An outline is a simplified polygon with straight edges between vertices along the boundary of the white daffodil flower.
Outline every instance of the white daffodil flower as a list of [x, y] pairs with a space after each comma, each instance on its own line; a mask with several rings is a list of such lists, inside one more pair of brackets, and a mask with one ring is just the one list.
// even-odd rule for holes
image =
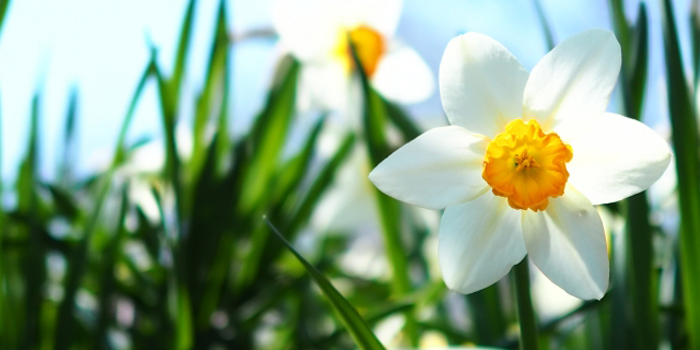
[[507, 49], [486, 35], [468, 33], [455, 38], [448, 44], [441, 63], [439, 79], [442, 102], [451, 126], [432, 129], [399, 149], [375, 168], [369, 176], [371, 181], [386, 194], [412, 204], [434, 209], [446, 208], [440, 225], [438, 253], [444, 280], [449, 288], [462, 293], [470, 293], [487, 287], [500, 279], [527, 254], [547, 278], [570, 294], [582, 299], [601, 299], [608, 288], [609, 266], [603, 225], [594, 205], [617, 201], [642, 191], [658, 179], [667, 167], [671, 157], [669, 147], [659, 135], [640, 122], [604, 111], [619, 74], [621, 59], [620, 47], [612, 32], [596, 29], [583, 32], [564, 41], [550, 52], [528, 73]]
[[[357, 103], [360, 96], [359, 80], [353, 77], [352, 71], [354, 66], [350, 51], [349, 40], [353, 43], [364, 70], [375, 89], [388, 99], [400, 103], [412, 103], [422, 101], [431, 95], [434, 89], [434, 80], [431, 70], [416, 51], [393, 38], [398, 24], [402, 5], [401, 0], [279, 0], [272, 4], [272, 22], [282, 43], [302, 65], [297, 93], [299, 108], [303, 110], [313, 106], [338, 111], [359, 118], [361, 103]], [[359, 122], [350, 119], [350, 123]]]

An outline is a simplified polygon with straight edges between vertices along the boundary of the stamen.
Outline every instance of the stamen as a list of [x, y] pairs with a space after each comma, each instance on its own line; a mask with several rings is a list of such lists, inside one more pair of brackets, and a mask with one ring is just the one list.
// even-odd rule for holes
[[530, 209], [534, 211], [545, 210], [548, 204], [548, 198], [562, 196], [569, 176], [565, 165], [572, 159], [573, 154], [570, 146], [562, 142], [556, 133], [544, 134], [536, 120], [531, 120], [526, 123], [521, 119], [516, 119], [508, 124], [505, 131], [497, 136], [488, 146], [484, 162], [482, 176], [492, 188], [493, 193], [498, 196], [506, 197], [510, 206], [516, 209]]

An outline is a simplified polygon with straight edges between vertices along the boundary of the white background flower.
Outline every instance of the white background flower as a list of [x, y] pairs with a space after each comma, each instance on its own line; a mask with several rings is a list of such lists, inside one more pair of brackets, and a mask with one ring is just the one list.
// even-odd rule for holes
[[[584, 299], [601, 299], [607, 289], [609, 270], [605, 237], [601, 220], [593, 205], [617, 201], [646, 189], [662, 175], [670, 160], [670, 151], [664, 140], [641, 122], [605, 111], [620, 69], [620, 47], [613, 34], [604, 30], [589, 30], [566, 40], [549, 53], [528, 73], [511, 53], [487, 36], [471, 33], [454, 38], [446, 48], [440, 68], [440, 88], [443, 105], [452, 126], [432, 129], [401, 148], [380, 164], [370, 175], [372, 182], [385, 193], [412, 204], [434, 209], [446, 208], [441, 223], [439, 237], [439, 257], [444, 280], [449, 288], [464, 293], [477, 291], [499, 280], [527, 254], [550, 280], [572, 295]], [[550, 196], [542, 211], [514, 209], [507, 199], [492, 192], [492, 184], [482, 177], [486, 156], [492, 142], [516, 119], [536, 120], [545, 134], [554, 133], [572, 150], [573, 158], [565, 165], [570, 175], [561, 196]]]
[[[416, 51], [397, 40], [393, 37], [400, 18], [402, 4], [401, 0], [355, 0], [351, 1], [329, 0], [278, 0], [273, 5], [272, 13], [273, 23], [283, 44], [303, 65], [300, 74], [298, 101], [302, 110], [312, 107], [317, 107], [339, 111], [356, 119], [361, 111], [359, 80], [353, 78], [346, 37], [357, 28], [366, 28], [376, 35], [383, 48], [376, 58], [376, 68], [368, 73], [373, 86], [385, 97], [395, 102], [410, 103], [422, 101], [432, 94], [435, 86], [431, 70]], [[358, 51], [362, 50], [363, 42], [355, 42]]]

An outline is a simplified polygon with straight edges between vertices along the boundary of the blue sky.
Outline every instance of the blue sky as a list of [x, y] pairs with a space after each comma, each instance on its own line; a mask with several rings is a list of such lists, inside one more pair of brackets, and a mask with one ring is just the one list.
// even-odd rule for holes
[[[159, 62], [167, 73], [171, 70], [175, 46], [187, 0], [116, 1], [94, 0], [16, 0], [11, 3], [0, 37], [0, 115], [2, 119], [2, 176], [5, 181], [13, 181], [20, 160], [25, 151], [32, 97], [38, 91], [41, 95], [41, 171], [44, 178], [52, 178], [62, 149], [61, 136], [71, 89], [75, 88], [79, 95], [78, 118], [78, 168], [81, 174], [87, 174], [108, 157], [114, 144], [130, 98], [147, 63], [149, 42], [157, 46]], [[477, 31], [493, 37], [509, 49], [529, 70], [547, 52], [532, 0], [444, 0], [432, 1], [406, 0], [397, 35], [420, 53], [432, 68], [436, 76], [443, 50], [451, 38], [466, 31]], [[257, 39], [237, 45], [233, 50], [233, 128], [242, 129], [261, 106], [277, 54], [274, 40]], [[542, 5], [548, 17], [557, 41], [589, 28], [610, 28], [607, 0], [541, 0]], [[191, 109], [192, 99], [201, 86], [212, 34], [217, 1], [208, 0], [197, 3], [195, 25], [185, 86], [183, 111]], [[651, 124], [664, 126], [666, 116], [663, 90], [661, 34], [658, 2], [653, 1], [649, 4], [651, 27], [651, 63], [645, 117]], [[231, 32], [240, 33], [248, 30], [271, 27], [268, 12], [269, 0], [253, 1], [227, 2]], [[160, 116], [154, 86], [149, 86], [139, 105], [129, 136], [132, 141], [143, 136], [161, 137]], [[439, 118], [442, 114], [438, 91], [428, 101], [409, 107], [416, 118]], [[674, 1], [683, 43], [688, 47], [688, 19], [689, 0]], [[638, 1], [625, 1], [629, 16], [636, 16]], [[191, 115], [185, 112], [181, 119], [187, 124]]]

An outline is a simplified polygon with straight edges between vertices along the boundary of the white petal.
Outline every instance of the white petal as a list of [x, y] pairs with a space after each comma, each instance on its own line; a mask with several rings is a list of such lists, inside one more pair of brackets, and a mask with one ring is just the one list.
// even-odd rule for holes
[[617, 201], [645, 190], [661, 177], [670, 162], [671, 154], [669, 147], [663, 138], [644, 124], [635, 120], [611, 113], [605, 113], [579, 118], [565, 120], [554, 130], [559, 134], [563, 141], [572, 146], [573, 158], [566, 166], [570, 174], [569, 182], [585, 195], [594, 205]]
[[402, 0], [356, 0], [350, 1], [340, 0], [328, 1], [335, 4], [338, 8], [338, 13], [342, 16], [344, 24], [349, 27], [354, 27], [360, 25], [366, 25], [376, 30], [388, 38], [393, 37], [399, 22], [402, 6]]
[[294, 56], [303, 61], [314, 62], [323, 62], [331, 59], [332, 51], [342, 34], [342, 20], [338, 14], [337, 7], [331, 2], [323, 0], [278, 0], [272, 3], [271, 10], [272, 21], [282, 43], [291, 51]]
[[370, 180], [383, 192], [392, 197], [411, 204], [431, 209], [441, 209], [453, 204], [472, 200], [486, 191], [488, 186], [481, 176], [484, 156], [488, 140], [480, 136], [475, 135], [460, 127], [448, 126], [429, 130], [396, 151], [378, 165], [369, 175]]
[[505, 198], [495, 196], [489, 191], [472, 201], [447, 207], [443, 215], [439, 232], [438, 254], [444, 281], [450, 289], [466, 294], [480, 290], [498, 281], [510, 271], [512, 267], [523, 259], [526, 253], [523, 240], [519, 212], [509, 207]]
[[316, 108], [342, 111], [347, 108], [350, 83], [349, 77], [345, 74], [345, 70], [343, 66], [336, 62], [328, 62], [324, 64], [307, 64], [302, 66], [299, 77], [297, 97], [298, 108], [303, 111], [309, 108]]
[[372, 85], [384, 96], [389, 100], [401, 103], [413, 103], [422, 101], [431, 96], [435, 89], [435, 78], [430, 68], [417, 52], [411, 48], [402, 44], [396, 43], [384, 57], [380, 60], [375, 73], [372, 79]]
[[621, 53], [620, 46], [612, 32], [600, 29], [592, 29], [569, 38], [558, 45], [537, 64], [532, 71], [526, 85], [524, 95], [524, 114], [526, 118], [536, 118], [545, 129], [550, 129], [563, 119], [572, 117], [589, 115], [604, 112], [617, 79], [621, 63]]
[[528, 76], [527, 72], [513, 55], [499, 43], [487, 36], [475, 33], [466, 33], [451, 40], [445, 51], [440, 65], [439, 82], [442, 104], [451, 124], [464, 127], [471, 131], [492, 137], [503, 131], [507, 123], [514, 119], [522, 117], [522, 106], [523, 92]]
[[592, 204], [570, 184], [562, 197], [549, 199], [549, 205], [544, 212], [523, 211], [522, 220], [523, 235], [528, 254], [544, 275], [568, 293], [582, 299], [601, 299], [608, 288], [609, 267], [604, 230], [601, 219]]
[[[339, 168], [333, 181], [333, 186], [327, 190], [316, 207], [311, 220], [313, 227], [319, 232], [355, 232], [364, 227], [378, 227], [379, 220], [374, 191], [374, 186], [368, 181], [369, 163], [366, 148], [356, 145], [346, 162]], [[345, 134], [348, 128], [343, 128]]]

